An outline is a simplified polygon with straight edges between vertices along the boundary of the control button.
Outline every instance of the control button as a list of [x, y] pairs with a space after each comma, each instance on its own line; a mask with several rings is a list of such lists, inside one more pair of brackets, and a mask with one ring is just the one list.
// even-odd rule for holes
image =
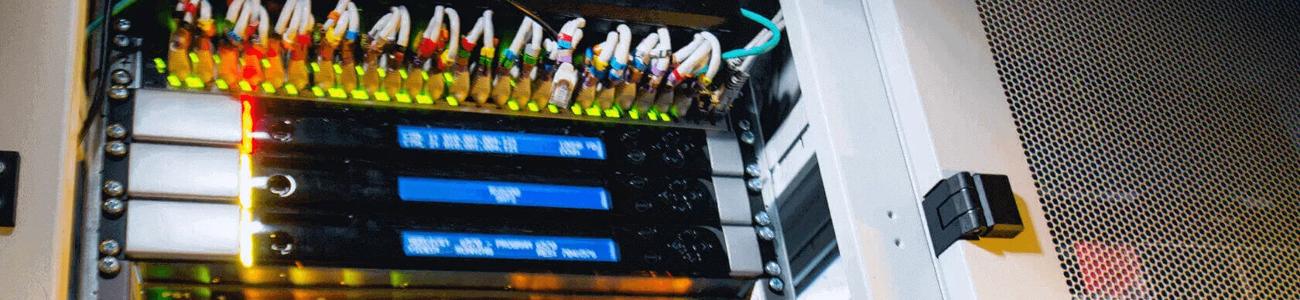
[[634, 164], [639, 164], [643, 163], [646, 159], [647, 155], [644, 151], [638, 150], [631, 150], [626, 156], [628, 161]]
[[671, 191], [685, 191], [690, 183], [684, 179], [678, 179], [671, 181], [667, 188]]
[[684, 154], [679, 150], [670, 150], [662, 154], [662, 159], [665, 164], [672, 167], [680, 167], [684, 166], [685, 160]]
[[698, 263], [704, 261], [705, 256], [710, 256], [716, 247], [704, 238], [702, 233], [695, 229], [688, 229], [678, 234], [668, 246], [675, 251], [682, 260], [688, 263]]
[[635, 209], [639, 212], [645, 212], [649, 211], [653, 209], [654, 205], [652, 202], [645, 200], [638, 200], [635, 204]]
[[648, 183], [648, 179], [644, 177], [640, 176], [634, 176], [628, 180], [627, 185], [635, 189], [641, 189], [645, 188], [646, 184]]

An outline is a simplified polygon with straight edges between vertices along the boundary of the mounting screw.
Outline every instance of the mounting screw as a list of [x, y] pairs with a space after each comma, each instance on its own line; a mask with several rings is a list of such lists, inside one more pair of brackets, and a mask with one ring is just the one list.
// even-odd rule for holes
[[761, 169], [756, 163], [752, 163], [745, 166], [744, 170], [747, 175], [753, 177], [759, 177], [761, 174]]
[[116, 100], [123, 100], [129, 97], [129, 92], [125, 86], [121, 85], [114, 85], [110, 87], [109, 94], [109, 98]]
[[130, 38], [124, 35], [119, 34], [119, 35], [114, 36], [113, 41], [116, 46], [121, 47], [125, 47], [130, 46]]
[[128, 31], [131, 27], [131, 23], [129, 20], [125, 19], [118, 19], [115, 25], [115, 29], [118, 31], [123, 32]]
[[112, 275], [118, 273], [121, 269], [121, 265], [117, 258], [112, 256], [108, 256], [101, 259], [98, 264], [98, 270], [102, 273], [108, 275]]
[[98, 246], [99, 253], [106, 256], [114, 256], [121, 252], [120, 243], [112, 239], [102, 241]]
[[4, 162], [0, 162], [0, 174], [3, 174], [7, 166]]
[[129, 84], [132, 80], [131, 74], [128, 71], [119, 69], [112, 72], [111, 77], [112, 81], [116, 84], [123, 84], [121, 85]]
[[747, 180], [746, 181], [746, 185], [749, 190], [755, 192], [761, 192], [762, 188], [762, 180], [759, 178], [752, 178]]
[[755, 141], [755, 136], [752, 132], [748, 131], [743, 131], [740, 136], [741, 141], [746, 144], [753, 145]]
[[768, 282], [768, 286], [772, 291], [777, 292], [782, 292], [784, 289], [784, 282], [782, 281], [778, 278], [771, 278]]
[[763, 226], [767, 226], [771, 224], [771, 219], [769, 215], [766, 211], [760, 211], [754, 215], [754, 220], [756, 224]]
[[782, 271], [781, 266], [777, 262], [773, 261], [768, 261], [770, 262], [765, 263], [764, 268], [765, 273], [771, 276], [779, 276]]
[[125, 186], [121, 183], [117, 181], [113, 180], [109, 180], [104, 182], [102, 189], [103, 193], [111, 197], [115, 197], [120, 196], [125, 193]]
[[775, 239], [776, 235], [774, 231], [770, 227], [764, 226], [758, 227], [757, 233], [758, 237], [766, 241], [770, 241]]
[[123, 201], [119, 199], [115, 198], [110, 198], [102, 203], [101, 208], [103, 212], [109, 215], [114, 216], [120, 215], [125, 209], [125, 205]]
[[750, 130], [751, 126], [749, 120], [739, 120], [737, 124], [740, 130], [746, 131]]
[[111, 141], [104, 146], [105, 152], [111, 155], [120, 157], [127, 153], [127, 147], [124, 142], [118, 141]]
[[106, 128], [106, 134], [108, 138], [115, 139], [120, 139], [126, 137], [127, 132], [126, 128], [120, 124], [115, 123], [110, 125]]

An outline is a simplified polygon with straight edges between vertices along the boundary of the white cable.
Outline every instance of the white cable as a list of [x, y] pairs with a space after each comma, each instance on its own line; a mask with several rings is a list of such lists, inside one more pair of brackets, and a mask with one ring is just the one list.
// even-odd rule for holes
[[548, 53], [548, 58], [554, 61], [557, 57], [558, 44], [556, 41], [549, 38], [546, 38], [543, 42], [543, 47]]
[[348, 3], [348, 12], [351, 18], [350, 22], [348, 25], [348, 32], [353, 33], [358, 33], [360, 28], [360, 22], [359, 11], [354, 3]]
[[[480, 18], [476, 19], [475, 25], [471, 29], [467, 35], [463, 39], [468, 42], [472, 44], [476, 42], [482, 34], [484, 28], [483, 19], [481, 16]], [[465, 51], [473, 51], [473, 49], [465, 49]]]
[[300, 30], [303, 22], [309, 22], [307, 18], [310, 14], [309, 8], [304, 7], [304, 3], [308, 3], [311, 1], [299, 1], [296, 5], [287, 27], [281, 34], [285, 41], [287, 43], [291, 44], [296, 41], [297, 33], [299, 32], [303, 32], [306, 30]]
[[448, 59], [452, 58], [457, 52], [459, 47], [460, 29], [460, 20], [457, 12], [455, 9], [448, 7], [445, 11], [449, 24], [451, 33], [447, 50], [444, 54], [445, 58]]
[[634, 49], [633, 56], [635, 58], [643, 61], [649, 59], [650, 50], [658, 44], [659, 38], [658, 33], [651, 33], [642, 39]]
[[385, 14], [372, 26], [371, 30], [367, 32], [367, 35], [374, 36], [378, 35], [383, 28], [387, 26], [387, 24], [392, 18], [392, 14]]
[[[352, 16], [350, 10], [345, 10], [341, 15], [338, 20], [337, 25], [333, 29], [332, 34], [335, 38], [342, 37], [346, 31], [350, 24]], [[327, 24], [331, 20], [327, 20]]]
[[683, 79], [691, 76], [700, 62], [704, 60], [712, 50], [711, 46], [697, 46], [695, 49], [688, 58], [687, 58], [675, 68], [675, 73], [684, 77], [679, 79]]
[[[337, 11], [342, 13], [346, 13], [348, 10], [351, 1], [349, 0], [340, 0], [336, 5], [336, 6], [333, 11]], [[337, 23], [342, 25], [342, 22]], [[340, 18], [343, 16], [341, 15], [338, 17]]]
[[706, 31], [701, 33], [709, 43], [711, 47], [709, 64], [705, 75], [705, 79], [712, 80], [719, 70], [719, 66], [721, 65], [721, 57], [720, 57], [722, 49], [718, 40], [712, 33]]
[[211, 6], [208, 0], [201, 0], [200, 3], [200, 16], [199, 21], [210, 21], [212, 13], [211, 12]]
[[445, 7], [440, 5], [436, 6], [434, 15], [431, 19], [429, 23], [426, 27], [423, 37], [432, 41], [436, 41], [438, 35], [441, 30], [443, 25], [442, 23], [445, 17]]
[[605, 41], [601, 43], [599, 47], [600, 51], [597, 55], [600, 62], [608, 63], [613, 55], [616, 51], [616, 47], [619, 41], [619, 34], [615, 31], [611, 31], [607, 33], [607, 37]]
[[[251, 2], [244, 6], [239, 16], [238, 20], [235, 24], [234, 31], [237, 36], [242, 40], [246, 40], [248, 37], [245, 36], [246, 29], [248, 25], [249, 20], [252, 16], [252, 12], [254, 9], [247, 7], [252, 5], [251, 0], [247, 0], [243, 2]], [[238, 2], [240, 0], [234, 0]]]
[[[542, 45], [543, 39], [545, 34], [542, 30], [541, 24], [536, 21], [530, 19], [531, 31], [531, 46], [538, 48], [539, 52]], [[536, 56], [536, 53], [532, 54]]]
[[629, 62], [629, 54], [631, 41], [633, 37], [629, 27], [624, 24], [620, 24], [616, 29], [619, 35], [619, 37], [616, 48], [615, 47], [616, 52], [614, 56], [614, 59], [618, 64], [626, 67]]
[[245, 1], [235, 0], [230, 5], [226, 14], [226, 20], [233, 23], [237, 23], [237, 19], [243, 14], [241, 10], [243, 5]]
[[398, 38], [398, 45], [402, 47], [406, 47], [409, 45], [410, 27], [410, 19], [409, 12], [405, 6], [400, 6], [401, 18], [401, 27]]
[[279, 15], [275, 24], [275, 32], [279, 34], [283, 35], [285, 31], [289, 26], [290, 18], [293, 14], [294, 10], [297, 9], [297, 0], [287, 0], [284, 5]]
[[493, 45], [494, 35], [494, 27], [492, 19], [493, 12], [490, 10], [486, 10], [483, 14], [484, 25], [484, 33], [482, 38], [481, 47], [491, 48], [495, 48], [495, 45]]
[[529, 32], [532, 28], [531, 23], [531, 18], [525, 16], [522, 20], [518, 29], [508, 48], [511, 53], [520, 54], [520, 51], [524, 43], [524, 39], [528, 37]]
[[269, 15], [264, 6], [258, 5], [257, 7], [259, 16], [258, 23], [258, 39], [260, 44], [264, 45], [268, 44], [270, 39], [268, 35], [271, 26], [270, 21]]
[[300, 7], [296, 10], [296, 14], [304, 16], [300, 26], [297, 30], [296, 34], [309, 34], [312, 28], [315, 24], [314, 16], [311, 11], [311, 0], [307, 0], [299, 3]]
[[692, 41], [682, 48], [677, 51], [673, 53], [672, 57], [674, 61], [681, 62], [687, 59], [688, 56], [692, 54], [698, 46], [704, 42], [703, 37], [699, 34], [695, 34]]
[[396, 7], [390, 7], [390, 14], [394, 17], [387, 25], [381, 33], [381, 37], [382, 37], [388, 42], [395, 42], [397, 33], [401, 24], [401, 15], [400, 10]]

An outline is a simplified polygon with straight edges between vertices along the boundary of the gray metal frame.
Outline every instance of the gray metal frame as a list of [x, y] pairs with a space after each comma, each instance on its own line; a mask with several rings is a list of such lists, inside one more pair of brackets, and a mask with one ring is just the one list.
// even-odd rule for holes
[[[795, 181], [812, 161], [820, 165], [838, 241], [846, 283], [853, 298], [941, 299], [1065, 298], [1069, 296], [1045, 226], [1043, 214], [973, 0], [875, 0], [820, 2], [781, 0], [804, 99], [764, 150], [765, 199], [778, 199], [784, 185]], [[962, 170], [1010, 175], [1027, 230], [1015, 239], [960, 242], [935, 258], [919, 206], [924, 193], [945, 175]]]

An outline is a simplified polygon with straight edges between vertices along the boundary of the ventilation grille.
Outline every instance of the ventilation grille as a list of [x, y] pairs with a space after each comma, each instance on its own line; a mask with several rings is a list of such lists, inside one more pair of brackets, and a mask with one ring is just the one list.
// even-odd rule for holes
[[1034, 177], [1069, 290], [1077, 299], [1147, 299], [1300, 298], [1300, 2], [1288, 0], [1268, 1], [1114, 1], [1110, 0], [1014, 1], [976, 0]]

